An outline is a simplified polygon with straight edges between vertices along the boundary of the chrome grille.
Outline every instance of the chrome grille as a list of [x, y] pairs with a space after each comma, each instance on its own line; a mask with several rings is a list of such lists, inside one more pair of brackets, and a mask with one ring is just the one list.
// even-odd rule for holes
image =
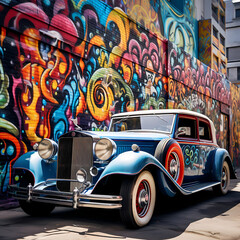
[[[57, 178], [62, 179], [72, 179], [76, 180], [76, 173], [80, 168], [84, 168], [88, 174], [87, 180], [91, 182], [92, 178], [89, 171], [92, 166], [93, 162], [93, 142], [92, 138], [88, 136], [82, 137], [63, 137], [59, 139], [58, 165], [57, 172]], [[76, 186], [80, 188], [81, 184], [76, 182], [68, 182], [58, 181], [57, 186], [60, 191], [72, 191]]]

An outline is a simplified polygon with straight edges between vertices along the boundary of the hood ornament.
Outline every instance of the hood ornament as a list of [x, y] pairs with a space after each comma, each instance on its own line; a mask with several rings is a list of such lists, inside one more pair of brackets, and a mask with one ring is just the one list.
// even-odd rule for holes
[[78, 125], [78, 121], [77, 118], [72, 119], [74, 118], [71, 119], [71, 120], [76, 128], [76, 130], [80, 130], [81, 132], [82, 128]]

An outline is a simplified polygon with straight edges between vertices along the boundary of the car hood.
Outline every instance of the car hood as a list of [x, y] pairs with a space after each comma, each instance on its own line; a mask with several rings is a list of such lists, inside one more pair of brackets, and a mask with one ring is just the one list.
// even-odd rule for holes
[[128, 131], [118, 132], [114, 132], [92, 131], [82, 131], [83, 134], [91, 135], [93, 137], [105, 138], [109, 138], [113, 140], [129, 140], [129, 141], [133, 140], [152, 141], [159, 141], [166, 138], [171, 137], [171, 135], [169, 134], [165, 134], [160, 132], [154, 131]]

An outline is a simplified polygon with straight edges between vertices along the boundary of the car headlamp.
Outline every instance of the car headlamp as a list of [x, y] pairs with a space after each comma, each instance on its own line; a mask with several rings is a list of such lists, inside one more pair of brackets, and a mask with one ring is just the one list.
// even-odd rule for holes
[[115, 154], [116, 150], [116, 146], [115, 142], [110, 139], [106, 138], [101, 138], [95, 145], [95, 154], [98, 159], [104, 161], [108, 160]]
[[54, 156], [55, 156], [58, 150], [58, 146], [57, 143], [50, 139], [44, 139], [39, 143], [38, 148], [38, 153], [41, 158], [45, 160], [49, 160], [50, 159]]
[[81, 168], [81, 169], [78, 170], [76, 174], [77, 181], [81, 183], [84, 183], [85, 182], [87, 178], [87, 174], [85, 170]]

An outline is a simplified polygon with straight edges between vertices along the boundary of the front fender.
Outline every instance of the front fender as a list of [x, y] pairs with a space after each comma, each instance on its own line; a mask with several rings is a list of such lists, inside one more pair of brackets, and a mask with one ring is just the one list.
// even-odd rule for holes
[[47, 179], [52, 178], [56, 178], [57, 160], [57, 156], [54, 157], [52, 162], [48, 163], [42, 159], [36, 151], [31, 151], [24, 154], [17, 159], [13, 166], [13, 169], [26, 169], [30, 171], [33, 175], [35, 180], [35, 185], [46, 180]]
[[158, 170], [155, 176], [156, 178], [157, 184], [159, 188], [162, 193], [169, 196], [173, 196], [173, 192], [171, 187], [172, 186], [167, 183], [165, 177], [163, 176], [167, 176], [170, 181], [173, 182], [178, 185], [167, 171], [163, 165], [153, 156], [150, 154], [146, 152], [141, 151], [137, 152], [129, 151], [121, 154], [113, 160], [109, 164], [105, 169], [99, 179], [94, 188], [95, 189], [99, 186], [103, 179], [104, 180], [108, 176], [120, 174], [121, 175], [136, 175], [148, 166], [153, 166]]
[[151, 164], [156, 166], [164, 171], [166, 171], [164, 167], [162, 165], [155, 157], [150, 154], [146, 152], [141, 151], [137, 152], [129, 151], [119, 155], [113, 160], [109, 163], [103, 172], [99, 180], [103, 178], [108, 175], [115, 174], [131, 175], [135, 175], [137, 174], [143, 169], [147, 166]]

